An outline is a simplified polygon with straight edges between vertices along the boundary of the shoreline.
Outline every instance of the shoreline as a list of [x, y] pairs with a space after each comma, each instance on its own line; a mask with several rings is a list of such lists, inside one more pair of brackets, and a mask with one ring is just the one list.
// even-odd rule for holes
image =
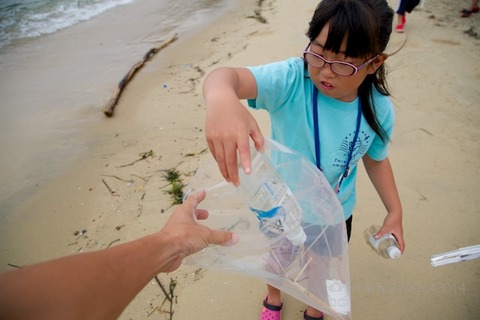
[[[0, 67], [3, 76], [0, 80], [0, 129], [0, 146], [3, 151], [0, 155], [0, 178], [3, 182], [0, 186], [0, 219], [12, 212], [17, 204], [22, 202], [39, 189], [71, 168], [71, 164], [76, 162], [89, 152], [93, 143], [83, 138], [82, 134], [103, 123], [102, 107], [108, 100], [120, 80], [131, 67], [140, 60], [147, 51], [176, 33], [181, 37], [186, 37], [215, 19], [231, 6], [234, 0], [219, 0], [212, 4], [196, 1], [187, 7], [182, 5], [186, 0], [170, 4], [153, 0], [144, 0], [111, 9], [94, 18], [51, 34], [29, 39], [21, 39], [0, 50]], [[154, 58], [159, 69], [168, 63], [161, 52]], [[141, 19], [133, 25], [128, 21]]]
[[[113, 118], [104, 120], [82, 136], [94, 142], [89, 153], [70, 170], [43, 188], [8, 219], [0, 236], [2, 271], [9, 269], [6, 263], [23, 265], [77, 252], [100, 249], [139, 237], [159, 229], [172, 209], [164, 170], [178, 169], [185, 184], [198, 166], [207, 147], [204, 135], [204, 106], [200, 84], [208, 72], [220, 65], [255, 65], [299, 55], [306, 41], [304, 34], [317, 1], [308, 0], [301, 8], [285, 0], [264, 3], [262, 14], [268, 21], [264, 25], [250, 18], [257, 4], [254, 0], [239, 0], [235, 8], [199, 32], [178, 40], [149, 61], [128, 86], [115, 110]], [[479, 40], [461, 31], [471, 23], [478, 23], [480, 16], [472, 16], [470, 21], [454, 19], [456, 5], [443, 0], [436, 4], [427, 2], [424, 9], [413, 11], [407, 23], [408, 41], [399, 53], [389, 58], [389, 79], [397, 114], [396, 126], [390, 155], [404, 207], [404, 226], [407, 245], [405, 255], [397, 262], [380, 260], [364, 243], [361, 232], [369, 225], [383, 221], [384, 209], [364, 172], [359, 172], [357, 207], [355, 211], [350, 249], [352, 308], [353, 317], [360, 319], [383, 319], [387, 313], [392, 319], [475, 318], [480, 316], [480, 280], [478, 276], [479, 260], [432, 269], [428, 258], [434, 254], [478, 243], [478, 202], [475, 191], [479, 189], [479, 114], [478, 110], [480, 73]], [[158, 276], [164, 284], [176, 280], [175, 320], [231, 317], [240, 320], [257, 318], [266, 292], [264, 283], [250, 277], [198, 269], [184, 265], [175, 273]], [[163, 311], [158, 311], [164, 296], [153, 281], [139, 294], [122, 315], [120, 319], [142, 319], [153, 312], [163, 319]], [[304, 305], [285, 295], [284, 319], [300, 319]], [[269, 135], [268, 121], [264, 114], [256, 114], [265, 135]], [[392, 43], [402, 42], [402, 35], [392, 34]], [[129, 166], [150, 150], [153, 154]], [[73, 233], [84, 230], [85, 234], [78, 236]]]

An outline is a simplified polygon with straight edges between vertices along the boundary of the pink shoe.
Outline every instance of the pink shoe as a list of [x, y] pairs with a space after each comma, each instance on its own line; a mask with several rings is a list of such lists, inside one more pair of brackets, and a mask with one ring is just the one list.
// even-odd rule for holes
[[267, 303], [267, 301], [268, 295], [263, 302], [264, 309], [263, 307], [259, 320], [281, 320], [281, 313], [282, 305], [278, 306], [271, 305]]
[[397, 33], [401, 33], [405, 32], [404, 24], [398, 24], [395, 29], [395, 30]]

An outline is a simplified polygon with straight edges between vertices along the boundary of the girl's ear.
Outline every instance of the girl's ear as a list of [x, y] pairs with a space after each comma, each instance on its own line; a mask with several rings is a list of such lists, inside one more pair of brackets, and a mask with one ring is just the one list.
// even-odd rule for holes
[[370, 64], [369, 69], [369, 74], [371, 74], [375, 73], [378, 68], [387, 60], [388, 56], [388, 55], [384, 53], [380, 53]]

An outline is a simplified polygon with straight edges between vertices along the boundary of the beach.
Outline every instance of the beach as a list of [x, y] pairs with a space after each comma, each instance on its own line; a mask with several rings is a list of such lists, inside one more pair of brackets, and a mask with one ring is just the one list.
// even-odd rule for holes
[[[264, 1], [238, 0], [235, 6], [212, 23], [176, 41], [150, 59], [128, 85], [119, 102], [112, 118], [105, 117], [98, 105], [88, 110], [86, 117], [99, 117], [75, 138], [88, 150], [83, 156], [71, 159], [67, 168], [52, 181], [37, 188], [34, 195], [3, 219], [0, 236], [0, 271], [65, 255], [105, 248], [152, 233], [160, 228], [174, 209], [171, 186], [165, 177], [172, 171], [180, 172], [180, 179], [186, 185], [208, 151], [204, 133], [205, 108], [200, 87], [207, 73], [219, 66], [237, 66], [256, 65], [300, 55], [308, 41], [305, 34], [317, 1], [307, 0], [300, 5], [286, 0]], [[390, 156], [404, 210], [405, 254], [397, 261], [386, 260], [376, 255], [363, 241], [363, 232], [369, 225], [382, 223], [385, 211], [363, 168], [359, 166], [357, 205], [354, 215], [352, 237], [349, 245], [352, 310], [353, 319], [480, 319], [480, 259], [434, 268], [430, 264], [430, 255], [480, 243], [480, 201], [476, 193], [480, 188], [480, 13], [462, 20], [458, 11], [469, 4], [440, 0], [426, 2], [407, 17], [406, 34], [393, 33], [387, 53], [393, 53], [387, 61], [389, 83], [396, 114], [396, 123], [390, 151]], [[267, 289], [261, 281], [243, 275], [200, 269], [185, 265], [178, 270], [158, 277], [165, 286], [175, 283], [174, 319], [257, 319]], [[164, 296], [157, 283], [152, 280], [127, 308], [120, 319], [170, 319], [168, 305], [162, 305]], [[288, 296], [284, 296], [283, 319], [301, 319], [305, 305]], [[262, 112], [255, 113], [264, 134], [269, 135], [268, 117]], [[154, 39], [166, 38], [170, 35], [160, 35]], [[255, 12], [267, 22], [263, 24]]]
[[[117, 84], [132, 66], [140, 60], [147, 51], [178, 34], [182, 39], [219, 16], [233, 4], [233, 0], [190, 1], [180, 0], [173, 3], [166, 0], [99, 0], [94, 2], [76, 3], [66, 0], [37, 0], [37, 4], [42, 2], [53, 11], [50, 15], [33, 12], [31, 19], [17, 17], [17, 21], [11, 17], [16, 10], [2, 10], [3, 2], [0, 6], [0, 80], [0, 164], [0, 219], [10, 214], [16, 206], [68, 169], [90, 150], [96, 139], [86, 139], [80, 135], [104, 119], [101, 113], [102, 107], [110, 97]], [[78, 24], [78, 20], [110, 5], [114, 7]], [[53, 32], [34, 37], [27, 37], [33, 33], [50, 32], [51, 28], [60, 27], [67, 24], [71, 26]], [[2, 28], [10, 19], [17, 28], [6, 34]], [[155, 61], [159, 69], [164, 61], [162, 55], [157, 55]], [[23, 30], [32, 30], [23, 37], [17, 33]], [[6, 44], [13, 35], [20, 37]], [[9, 0], [9, 2], [23, 2], [20, 0]], [[74, 5], [81, 5], [75, 10]]]

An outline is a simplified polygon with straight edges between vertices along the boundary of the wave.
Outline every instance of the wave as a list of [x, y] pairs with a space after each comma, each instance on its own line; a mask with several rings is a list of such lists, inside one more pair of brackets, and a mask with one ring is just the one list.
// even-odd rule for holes
[[11, 44], [14, 40], [35, 37], [53, 33], [60, 30], [90, 19], [101, 14], [106, 11], [115, 7], [133, 2], [135, 0], [79, 0], [75, 1], [67, 0], [53, 0], [48, 1], [44, 0], [4, 0], [0, 2], [0, 48]]

